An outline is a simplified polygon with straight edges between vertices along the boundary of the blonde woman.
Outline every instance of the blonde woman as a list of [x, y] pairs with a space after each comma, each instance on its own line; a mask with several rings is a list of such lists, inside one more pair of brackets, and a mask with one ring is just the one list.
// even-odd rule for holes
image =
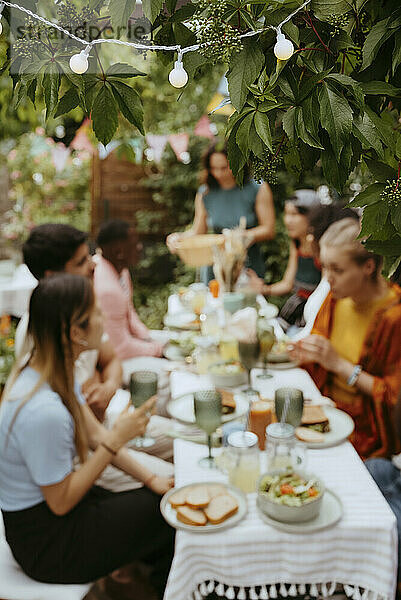
[[355, 430], [351, 439], [360, 455], [365, 458], [372, 456], [388, 456], [399, 450], [399, 441], [395, 430], [393, 414], [401, 384], [401, 290], [398, 285], [388, 282], [381, 276], [382, 258], [367, 251], [357, 238], [360, 232], [359, 222], [347, 218], [332, 224], [320, 239], [320, 259], [331, 289], [317, 316], [310, 336], [295, 342], [292, 357], [304, 364], [322, 393], [332, 398], [339, 408], [350, 414], [355, 422]]
[[[128, 440], [144, 432], [155, 401], [154, 397], [133, 413], [124, 410], [111, 430], [106, 430], [96, 419], [73, 382], [73, 365], [81, 351], [98, 348], [102, 332], [102, 316], [94, 301], [93, 289], [90, 280], [84, 277], [64, 274], [42, 280], [32, 294], [28, 330], [34, 344], [31, 358], [26, 366], [18, 367], [10, 377], [0, 409], [0, 505], [3, 515], [7, 540], [15, 558], [28, 575], [40, 581], [52, 583], [80, 583], [93, 581], [139, 558], [153, 567], [152, 582], [161, 599], [173, 553], [173, 532], [163, 519], [159, 510], [159, 496], [172, 486], [172, 481], [155, 475], [132, 458], [123, 446]], [[144, 488], [122, 493], [113, 493], [93, 485], [101, 473], [110, 463], [143, 482]], [[74, 471], [73, 462], [75, 455], [80, 458], [80, 467]], [[90, 447], [94, 452], [88, 457], [87, 452]]]

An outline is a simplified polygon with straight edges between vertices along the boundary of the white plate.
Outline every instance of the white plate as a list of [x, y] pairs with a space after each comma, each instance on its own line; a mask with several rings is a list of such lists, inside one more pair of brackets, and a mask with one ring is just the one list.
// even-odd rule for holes
[[277, 529], [290, 533], [301, 534], [319, 531], [335, 525], [341, 518], [343, 514], [343, 506], [339, 497], [332, 491], [326, 488], [324, 495], [320, 512], [318, 516], [310, 521], [299, 523], [286, 523], [273, 519], [265, 514], [260, 508], [257, 500], [257, 504], [260, 516], [266, 523]]
[[[166, 404], [166, 409], [171, 418], [173, 418], [180, 422], [187, 424], [195, 424], [194, 401], [194, 393], [188, 393], [177, 398], [173, 398]], [[241, 393], [233, 394], [236, 405], [236, 408], [234, 412], [222, 416], [222, 423], [237, 419], [243, 416], [247, 413], [249, 405], [248, 400]]]
[[325, 441], [316, 443], [308, 442], [306, 444], [308, 448], [316, 448], [318, 449], [325, 448], [337, 445], [345, 441], [350, 436], [354, 429], [355, 425], [353, 419], [345, 412], [333, 407], [324, 406], [323, 409], [329, 421], [330, 427], [330, 431], [323, 434]]
[[190, 330], [198, 331], [200, 328], [200, 324], [196, 323], [194, 325], [193, 321], [198, 317], [194, 313], [186, 312], [174, 314], [166, 314], [163, 319], [164, 325], [175, 329]]
[[207, 524], [203, 526], [194, 526], [183, 523], [177, 519], [176, 510], [170, 504], [168, 500], [171, 495], [178, 491], [195, 486], [211, 484], [215, 485], [217, 481], [204, 482], [193, 483], [179, 488], [173, 488], [166, 493], [161, 500], [160, 506], [162, 515], [171, 526], [175, 528], [198, 533], [213, 533], [233, 526], [243, 519], [247, 512], [247, 500], [245, 494], [230, 484], [220, 484], [225, 486], [230, 494], [235, 497], [239, 506], [238, 511], [231, 517], [219, 524]]

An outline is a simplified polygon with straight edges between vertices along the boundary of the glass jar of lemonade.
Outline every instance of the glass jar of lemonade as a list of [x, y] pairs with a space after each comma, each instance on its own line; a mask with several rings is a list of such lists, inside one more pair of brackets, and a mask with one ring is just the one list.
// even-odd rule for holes
[[260, 474], [259, 457], [258, 439], [256, 435], [248, 431], [235, 431], [228, 436], [228, 445], [225, 451], [226, 455], [226, 460], [225, 462], [228, 473], [230, 483], [246, 493], [255, 492]]

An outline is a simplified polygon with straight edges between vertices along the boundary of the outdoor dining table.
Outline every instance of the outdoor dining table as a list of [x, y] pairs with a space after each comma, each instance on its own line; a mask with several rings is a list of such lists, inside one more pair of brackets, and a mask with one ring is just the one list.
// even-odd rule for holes
[[[397, 534], [395, 517], [352, 445], [348, 441], [337, 446], [324, 449], [312, 449], [308, 451], [308, 471], [322, 479], [328, 489], [333, 490], [342, 501], [344, 512], [340, 521], [332, 527], [311, 533], [287, 533], [272, 527], [263, 520], [256, 505], [256, 493], [247, 494], [248, 511], [245, 518], [233, 527], [214, 533], [177, 531], [175, 554], [163, 600], [200, 600], [213, 591], [219, 596], [231, 599], [264, 599], [302, 595], [306, 590], [305, 586], [310, 585], [309, 594], [313, 596], [331, 596], [339, 583], [343, 585], [345, 593], [354, 600], [391, 600], [395, 593], [397, 561]], [[175, 487], [203, 481], [227, 481], [227, 476], [216, 469], [204, 469], [198, 465], [198, 459], [206, 454], [205, 446], [176, 438], [174, 445]], [[207, 387], [209, 378], [175, 370], [170, 379], [172, 396]], [[289, 369], [286, 375], [291, 379], [298, 377], [300, 369]], [[310, 379], [310, 393], [316, 393], [316, 388]], [[305, 371], [303, 386], [309, 376]]]

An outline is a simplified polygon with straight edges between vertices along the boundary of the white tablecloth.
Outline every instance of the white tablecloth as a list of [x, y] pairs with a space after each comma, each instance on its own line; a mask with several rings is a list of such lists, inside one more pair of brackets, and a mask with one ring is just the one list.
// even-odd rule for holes
[[[248, 494], [248, 513], [245, 519], [234, 527], [215, 534], [177, 532], [175, 554], [165, 594], [164, 600], [199, 600], [215, 589], [217, 595], [228, 598], [245, 598], [244, 587], [250, 587], [250, 598], [260, 599], [277, 598], [278, 594], [291, 597], [305, 592], [304, 584], [312, 584], [311, 595], [331, 595], [337, 583], [343, 584], [347, 594], [355, 600], [393, 599], [395, 592], [397, 557], [397, 534], [395, 517], [353, 448], [348, 442], [334, 448], [310, 452], [308, 457], [310, 470], [322, 478], [328, 488], [332, 489], [343, 499], [344, 515], [341, 521], [333, 527], [309, 535], [284, 533], [269, 526], [260, 518], [255, 504], [256, 494]], [[219, 472], [200, 468], [197, 464], [198, 457], [205, 455], [205, 447], [175, 439], [175, 474], [177, 486], [204, 480], [225, 480], [225, 476]]]
[[17, 266], [12, 278], [8, 279], [0, 278], [0, 315], [9, 314], [20, 318], [28, 309], [29, 302], [32, 291], [37, 286], [37, 281], [30, 272], [25, 264]]

